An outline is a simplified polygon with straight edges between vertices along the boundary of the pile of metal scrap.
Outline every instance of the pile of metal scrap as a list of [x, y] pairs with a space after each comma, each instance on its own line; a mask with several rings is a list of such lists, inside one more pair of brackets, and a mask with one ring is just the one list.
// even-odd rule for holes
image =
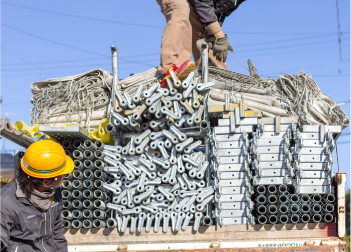
[[299, 117], [298, 126], [314, 124], [325, 125], [340, 125], [344, 130], [350, 123], [349, 119], [339, 105], [321, 91], [311, 75], [301, 72], [294, 75], [284, 74], [280, 75], [278, 79], [268, 79], [252, 77], [226, 70], [211, 67], [209, 68], [210, 78], [215, 84], [209, 96], [214, 100], [219, 101], [224, 101], [224, 93], [230, 93], [230, 102], [237, 104], [242, 100], [244, 100], [248, 108], [254, 110], [260, 109], [263, 115], [268, 117], [296, 115]]
[[112, 82], [112, 77], [108, 71], [97, 68], [96, 69], [77, 75], [60, 78], [50, 79], [38, 82], [34, 82], [31, 86], [33, 96], [31, 101], [34, 105], [31, 116], [31, 124], [49, 124], [55, 127], [64, 128], [69, 123], [77, 123], [89, 130], [97, 128], [101, 119], [107, 117], [107, 109], [110, 102], [110, 98]]

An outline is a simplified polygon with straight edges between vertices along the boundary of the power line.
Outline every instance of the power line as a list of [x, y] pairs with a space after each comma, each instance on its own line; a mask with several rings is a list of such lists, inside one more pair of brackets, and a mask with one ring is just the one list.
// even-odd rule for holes
[[[138, 23], [131, 23], [105, 19], [82, 16], [64, 13], [47, 10], [40, 9], [27, 6], [20, 5], [6, 2], [1, 3], [10, 6], [29, 10], [46, 13], [63, 16], [87, 20], [102, 22], [106, 23], [110, 23], [124, 25], [135, 26], [151, 28], [164, 29], [164, 26], [147, 25]], [[301, 35], [322, 34], [333, 34], [332, 32], [328, 33], [310, 33], [312, 32], [304, 33], [296, 33], [274, 32], [251, 32], [243, 31], [245, 32], [237, 31], [226, 31], [226, 33], [244, 34], [261, 35]]]
[[[83, 52], [92, 54], [105, 57], [110, 57], [110, 56], [102, 54], [88, 50], [80, 48], [66, 44], [59, 42], [46, 38], [39, 36], [35, 34], [31, 33], [28, 32], [3, 23], [1, 25], [13, 30], [15, 30], [17, 31], [36, 38], [62, 46], [72, 49], [77, 50]], [[123, 58], [119, 57], [119, 60], [125, 61], [148, 66], [155, 66], [153, 65], [152, 65], [144, 63], [139, 63], [141, 62], [127, 60]]]
[[338, 37], [339, 49], [339, 53], [340, 61], [342, 61], [342, 55], [341, 40], [340, 22], [339, 15], [339, 11], [338, 0], [336, 0], [337, 17], [338, 31]]

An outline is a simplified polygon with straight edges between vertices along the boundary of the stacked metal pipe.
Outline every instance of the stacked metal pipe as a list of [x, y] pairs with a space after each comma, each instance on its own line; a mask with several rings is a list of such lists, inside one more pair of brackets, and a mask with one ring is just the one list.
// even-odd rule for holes
[[290, 185], [260, 185], [255, 188], [255, 206], [254, 211], [256, 219], [256, 223], [261, 224], [275, 224], [279, 223], [283, 224], [288, 223], [307, 223], [330, 222], [334, 220], [335, 212], [335, 194], [294, 194], [294, 188]]
[[226, 97], [226, 103], [223, 109], [229, 112], [229, 118], [218, 119], [218, 126], [214, 128], [211, 141], [213, 157], [214, 161], [212, 166], [214, 174], [214, 184], [216, 188], [216, 207], [214, 211], [214, 215], [219, 225], [247, 224], [249, 223], [253, 224], [253, 219], [251, 214], [251, 210], [253, 205], [251, 201], [252, 188], [250, 182], [251, 177], [249, 147], [249, 134], [253, 132], [253, 127], [257, 125], [257, 117], [245, 118], [245, 109], [243, 105], [231, 108], [229, 101], [229, 97]]
[[103, 164], [99, 168], [112, 175], [116, 178], [114, 182], [103, 186], [114, 194], [112, 202], [106, 205], [115, 212], [111, 220], [120, 232], [125, 232], [127, 227], [130, 226], [130, 232], [140, 232], [145, 225], [145, 232], [149, 232], [153, 223], [154, 232], [158, 232], [162, 221], [162, 231], [167, 232], [170, 221], [172, 231], [185, 230], [191, 221], [194, 220], [193, 228], [196, 232], [202, 223], [210, 224], [211, 220], [206, 211], [213, 198], [214, 191], [211, 186], [206, 187], [205, 177], [209, 164], [203, 152], [195, 151], [204, 144], [204, 140], [198, 140], [200, 131], [205, 131], [209, 129], [209, 123], [204, 120], [205, 107], [203, 103], [211, 83], [198, 83], [193, 71], [182, 83], [177, 77], [171, 69], [171, 77], [166, 79], [168, 88], [161, 88], [158, 82], [143, 92], [143, 86], [141, 84], [132, 98], [126, 91], [123, 95], [119, 90], [115, 90], [116, 94], [115, 106], [111, 111], [111, 123], [105, 127], [117, 140], [116, 146], [104, 145], [103, 150]]
[[294, 132], [295, 147], [291, 148], [294, 158], [293, 166], [296, 172], [296, 178], [294, 179], [295, 193], [334, 193], [334, 188], [332, 185], [334, 174], [332, 168], [333, 158], [332, 151], [335, 145], [334, 135], [341, 134], [341, 126], [309, 125], [302, 125], [302, 131], [296, 130]]
[[297, 121], [297, 117], [280, 117], [278, 116], [274, 118], [263, 118], [258, 120], [258, 125], [251, 141], [250, 153], [252, 154], [252, 168], [255, 173], [253, 180], [253, 185], [270, 185], [291, 184], [294, 174], [292, 166], [292, 156], [290, 152], [290, 148], [292, 136], [292, 129]]
[[103, 187], [105, 183], [111, 182], [111, 176], [103, 171], [97, 168], [101, 162], [102, 154], [101, 156], [103, 143], [98, 141], [94, 143], [89, 140], [83, 142], [77, 141], [63, 141], [62, 144], [66, 152], [74, 161], [75, 170], [65, 178], [62, 184], [63, 206], [62, 216], [64, 220], [63, 223], [66, 228], [92, 228], [105, 227], [107, 226], [106, 221], [108, 217], [109, 211], [106, 206], [106, 202], [111, 198], [111, 194], [105, 191]]

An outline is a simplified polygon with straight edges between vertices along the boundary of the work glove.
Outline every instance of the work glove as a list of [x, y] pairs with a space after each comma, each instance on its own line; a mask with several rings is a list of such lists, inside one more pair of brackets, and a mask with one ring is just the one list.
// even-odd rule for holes
[[228, 52], [229, 49], [232, 53], [233, 51], [233, 49], [229, 43], [227, 36], [226, 34], [225, 37], [219, 38], [216, 40], [214, 40], [214, 37], [209, 40], [209, 48], [213, 50], [213, 56], [219, 61], [221, 61], [225, 63], [227, 58]]

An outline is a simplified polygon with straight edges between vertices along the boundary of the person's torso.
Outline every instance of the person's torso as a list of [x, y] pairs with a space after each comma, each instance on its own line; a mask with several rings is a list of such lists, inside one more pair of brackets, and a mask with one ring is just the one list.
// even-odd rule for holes
[[51, 204], [48, 210], [44, 212], [35, 207], [27, 198], [17, 198], [15, 194], [16, 188], [16, 184], [14, 183], [9, 190], [3, 191], [1, 193], [3, 198], [1, 203], [6, 205], [7, 212], [2, 213], [11, 217], [12, 219], [13, 225], [10, 232], [10, 240], [9, 251], [15, 251], [19, 252], [24, 251], [53, 251], [53, 231], [56, 218], [59, 213], [62, 206], [62, 199], [60, 196], [60, 191], [58, 189], [51, 200]]

